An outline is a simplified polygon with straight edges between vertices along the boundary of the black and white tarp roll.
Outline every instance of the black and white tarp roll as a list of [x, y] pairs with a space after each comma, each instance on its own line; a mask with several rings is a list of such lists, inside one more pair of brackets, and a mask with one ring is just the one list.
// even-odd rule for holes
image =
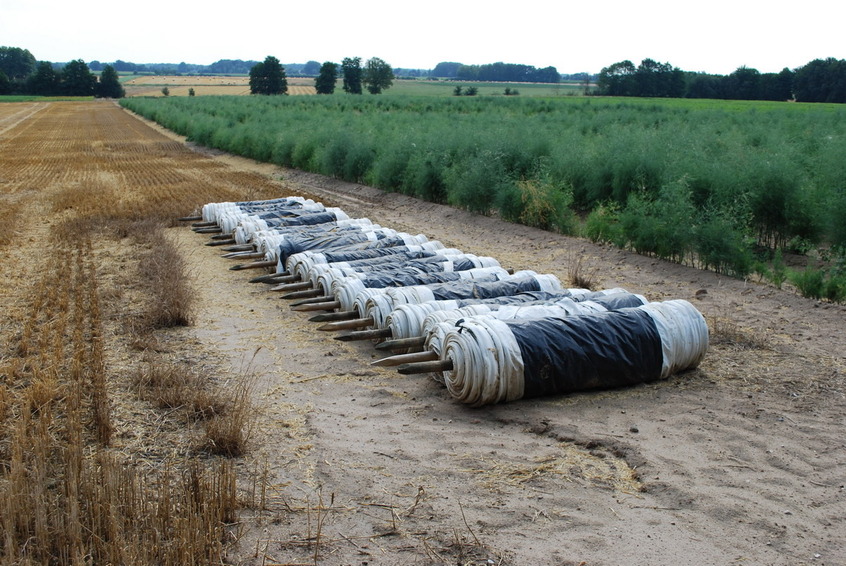
[[674, 373], [697, 366], [708, 349], [708, 328], [703, 316], [688, 301], [674, 300], [661, 303], [651, 303], [636, 308], [565, 318], [550, 318], [507, 321], [486, 317], [463, 319], [444, 338], [441, 359], [451, 359], [453, 369], [443, 372], [443, 379], [451, 395], [461, 402], [477, 406], [531, 397], [561, 394], [598, 388], [612, 388], [663, 379]]

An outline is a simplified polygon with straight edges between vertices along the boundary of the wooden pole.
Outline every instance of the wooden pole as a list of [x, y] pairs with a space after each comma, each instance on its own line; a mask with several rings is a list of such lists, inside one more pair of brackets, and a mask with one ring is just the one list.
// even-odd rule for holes
[[399, 366], [405, 364], [409, 364], [425, 362], [439, 361], [439, 357], [437, 353], [427, 350], [423, 350], [425, 351], [406, 354], [401, 354], [384, 358], [371, 362], [370, 366], [391, 367]]
[[243, 251], [239, 252], [232, 252], [225, 254], [221, 255], [222, 258], [229, 259], [256, 259], [261, 258], [265, 256], [265, 254], [261, 252], [247, 251]]
[[231, 239], [232, 237], [232, 233], [225, 233], [227, 234], [222, 233], [222, 229], [218, 230], [218, 232], [221, 232], [213, 236], [211, 236], [211, 240], [218, 240]]
[[424, 362], [411, 363], [400, 365], [397, 370], [401, 375], [410, 375], [428, 373], [437, 373], [447, 371], [451, 371], [453, 368], [453, 364], [451, 359], [447, 358], [443, 360]]
[[340, 307], [341, 305], [339, 301], [327, 301], [329, 302], [312, 304], [302, 305], [291, 307], [291, 310], [301, 312], [307, 312], [324, 310], [327, 311], [332, 311]]
[[350, 311], [343, 311], [316, 315], [308, 319], [311, 322], [330, 322], [346, 320], [350, 320], [355, 318], [359, 318], [359, 314], [355, 309]]
[[335, 300], [335, 297], [331, 295], [323, 295], [317, 297], [302, 299], [291, 303], [292, 307], [296, 306], [312, 304], [321, 303]]
[[389, 337], [391, 336], [392, 332], [389, 328], [383, 329], [356, 331], [334, 337], [335, 340], [347, 342], [348, 341], [377, 340]]
[[245, 252], [254, 251], [254, 246], [250, 244], [241, 244], [225, 248], [224, 247], [224, 251], [229, 252]]
[[189, 221], [200, 221], [202, 220], [202, 216], [184, 216], [186, 217], [181, 217], [176, 220], [186, 222]]
[[374, 320], [370, 317], [364, 317], [366, 318], [361, 318], [344, 321], [332, 322], [319, 327], [318, 330], [325, 331], [356, 330], [355, 329], [365, 328], [374, 324]]
[[266, 260], [262, 261], [258, 261], [250, 263], [234, 265], [229, 268], [231, 270], [242, 270], [259, 268], [266, 267], [276, 266], [277, 262], [274, 260]]
[[267, 274], [255, 277], [249, 280], [250, 283], [263, 283], [276, 284], [278, 279], [281, 277], [287, 277], [287, 271], [282, 273], [277, 273]]
[[[289, 293], [281, 296], [282, 299], [288, 300], [319, 297], [323, 293], [323, 289], [311, 289]], [[306, 305], [295, 305], [298, 306], [308, 306]], [[317, 304], [323, 304], [321, 303], [314, 303]]]
[[193, 232], [204, 234], [219, 234], [223, 231], [221, 227], [217, 226], [210, 227], [192, 228]]
[[235, 239], [231, 238], [227, 240], [213, 240], [204, 244], [207, 246], [220, 246], [232, 244], [236, 244], [237, 243]]
[[421, 336], [419, 337], [415, 337], [402, 339], [388, 340], [375, 346], [375, 349], [380, 350], [395, 350], [410, 349], [419, 350], [424, 346], [426, 338]]
[[312, 284], [309, 280], [308, 282], [301, 282], [284, 284], [278, 285], [269, 289], [270, 291], [279, 292], [288, 292], [304, 290], [309, 289], [313, 289]]
[[[191, 225], [192, 228], [196, 228], [211, 227], [218, 226], [218, 224], [214, 221], [203, 221], [201, 222], [196, 222]], [[201, 217], [196, 217], [201, 220], [203, 218]], [[181, 219], [179, 220], [183, 220], [185, 219]]]

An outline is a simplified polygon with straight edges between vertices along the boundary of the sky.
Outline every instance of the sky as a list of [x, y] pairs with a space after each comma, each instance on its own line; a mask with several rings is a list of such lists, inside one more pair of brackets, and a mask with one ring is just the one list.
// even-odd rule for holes
[[604, 67], [627, 59], [638, 65], [645, 57], [689, 71], [727, 75], [743, 65], [764, 73], [797, 68], [816, 58], [846, 59], [842, 30], [846, 5], [830, 1], [763, 2], [756, 0], [713, 0], [693, 3], [661, 0], [522, 0], [500, 1], [454, 0], [398, 1], [376, 0], [240, 0], [233, 2], [182, 0], [146, 0], [130, 3], [101, 0], [0, 0], [0, 45], [29, 49], [36, 59], [57, 62], [75, 60], [110, 62], [209, 64], [221, 59], [262, 60], [271, 54], [284, 63], [339, 61], [346, 57], [380, 57], [394, 67], [428, 69], [443, 61], [476, 64], [503, 62], [555, 68], [561, 73], [598, 72]]

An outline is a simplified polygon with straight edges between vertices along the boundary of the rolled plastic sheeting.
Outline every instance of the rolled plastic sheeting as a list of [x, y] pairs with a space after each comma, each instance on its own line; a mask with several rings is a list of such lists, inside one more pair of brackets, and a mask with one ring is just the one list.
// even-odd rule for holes
[[452, 360], [453, 370], [443, 372], [444, 383], [452, 396], [463, 403], [478, 406], [523, 398], [561, 394], [598, 388], [613, 388], [662, 379], [676, 372], [697, 367], [708, 348], [708, 328], [703, 316], [688, 301], [674, 300], [661, 303], [650, 303], [640, 307], [567, 318], [549, 318], [508, 321], [485, 317], [463, 319], [445, 336], [441, 358]]
[[382, 228], [378, 230], [345, 235], [340, 237], [332, 235], [321, 238], [310, 238], [306, 237], [285, 239], [278, 249], [277, 268], [280, 272], [283, 265], [287, 266], [288, 258], [303, 251], [324, 250], [346, 250], [350, 251], [425, 244], [427, 238], [423, 235], [413, 235], [397, 232], [386, 228]]
[[259, 201], [229, 202], [208, 203], [202, 207], [202, 217], [204, 222], [219, 222], [222, 215], [228, 212], [250, 212], [267, 209], [273, 207], [300, 207], [306, 205], [316, 205], [315, 201], [299, 197], [286, 197], [282, 198]]
[[[332, 293], [341, 304], [340, 311], [356, 310], [360, 313], [365, 313], [367, 300], [377, 295], [388, 293], [393, 290], [441, 285], [461, 284], [468, 281], [479, 282], [495, 282], [509, 277], [508, 271], [500, 267], [488, 267], [456, 272], [425, 273], [402, 275], [395, 274], [387, 277], [378, 275], [367, 280], [355, 279], [348, 280], [335, 286]], [[374, 319], [377, 328], [383, 328], [384, 319]]]
[[425, 349], [440, 355], [446, 334], [454, 327], [456, 322], [464, 318], [486, 316], [500, 320], [516, 320], [538, 318], [563, 318], [637, 307], [648, 303], [647, 299], [641, 295], [626, 293], [599, 297], [595, 300], [575, 301], [568, 297], [551, 303], [516, 305], [476, 304], [449, 311], [435, 311], [426, 316], [421, 325], [421, 336], [426, 337]]
[[320, 287], [328, 294], [338, 285], [349, 279], [361, 279], [367, 288], [373, 286], [367, 284], [367, 279], [371, 277], [386, 276], [390, 277], [394, 274], [413, 273], [457, 272], [486, 267], [500, 267], [499, 262], [493, 258], [476, 256], [471, 254], [464, 254], [444, 255], [442, 251], [440, 255], [429, 257], [378, 262], [355, 266], [323, 268], [316, 266], [309, 272], [308, 277], [315, 288]]
[[460, 250], [452, 248], [434, 251], [403, 252], [398, 254], [360, 260], [311, 265], [305, 276], [316, 287], [319, 281], [326, 282], [320, 284], [325, 288], [331, 289], [333, 281], [341, 277], [378, 271], [388, 271], [395, 270], [397, 265], [408, 265], [415, 266], [447, 261], [457, 256], [462, 256]]
[[[363, 249], [338, 249], [318, 251], [307, 251], [293, 254], [286, 263], [287, 270], [292, 274], [297, 273], [304, 281], [307, 277], [312, 265], [331, 263], [342, 261], [354, 261], [389, 256], [395, 254], [436, 251], [444, 249], [443, 244], [438, 241], [429, 241], [421, 244], [405, 245], [399, 245], [391, 247], [386, 247]], [[278, 267], [278, 271], [285, 271]]]
[[364, 298], [356, 297], [356, 310], [366, 316], [373, 318], [378, 328], [386, 328], [391, 312], [401, 304], [419, 304], [431, 301], [469, 299], [482, 299], [513, 295], [533, 291], [546, 291], [555, 292], [561, 290], [560, 281], [553, 274], [539, 274], [530, 270], [525, 270], [493, 282], [482, 282], [470, 281], [447, 284], [405, 287], [388, 289], [386, 293]]
[[[551, 291], [535, 291], [521, 292], [515, 295], [498, 296], [485, 299], [437, 300], [414, 304], [405, 304], [397, 305], [387, 317], [386, 323], [391, 329], [393, 339], [409, 338], [423, 335], [422, 328], [423, 322], [429, 314], [438, 311], [451, 311], [475, 305], [487, 305], [495, 309], [505, 305], [518, 305], [552, 303], [567, 298], [577, 302], [587, 300], [601, 300], [605, 296], [630, 295], [625, 289], [619, 288], [597, 291], [578, 288], [570, 288]], [[608, 311], [633, 305], [620, 305], [608, 306]]]

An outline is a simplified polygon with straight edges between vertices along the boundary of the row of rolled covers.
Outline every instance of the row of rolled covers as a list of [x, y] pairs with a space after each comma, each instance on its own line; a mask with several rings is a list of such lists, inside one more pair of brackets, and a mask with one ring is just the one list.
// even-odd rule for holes
[[364, 321], [359, 327], [378, 330], [377, 340], [404, 344], [403, 352], [423, 351], [422, 359], [435, 361], [433, 375], [455, 399], [473, 406], [600, 388], [613, 388], [657, 380], [698, 366], [708, 349], [708, 328], [702, 314], [686, 300], [654, 302], [620, 288], [597, 291], [563, 288], [557, 276], [525, 270], [514, 273], [503, 268], [495, 258], [464, 253], [421, 235], [412, 235], [381, 227], [365, 218], [351, 218], [342, 211], [298, 196], [272, 200], [235, 203], [209, 203], [203, 207], [202, 221], [216, 224], [240, 246], [248, 246], [276, 265], [276, 275], [307, 282], [341, 318], [346, 314]]

